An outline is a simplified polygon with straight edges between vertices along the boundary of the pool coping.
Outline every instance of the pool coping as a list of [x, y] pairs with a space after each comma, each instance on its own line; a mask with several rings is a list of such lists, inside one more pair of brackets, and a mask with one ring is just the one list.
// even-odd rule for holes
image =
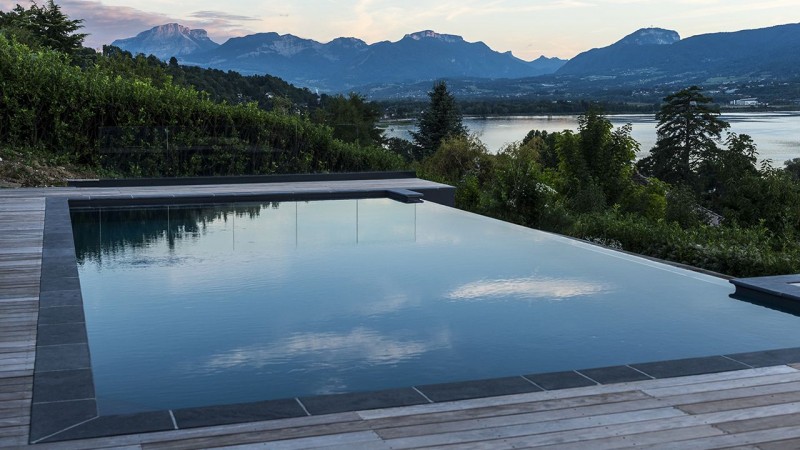
[[420, 201], [420, 195], [413, 191], [402, 192], [349, 190], [334, 192], [259, 194], [240, 193], [213, 195], [96, 196], [92, 198], [46, 198], [39, 308], [30, 431], [30, 444], [201, 427], [433, 403], [635, 381], [695, 375], [788, 364], [800, 362], [800, 347], [614, 366], [425, 385], [375, 391], [288, 398], [246, 403], [102, 416], [98, 414], [74, 245], [70, 215], [70, 206], [104, 206], [128, 204], [211, 203], [242, 201], [314, 200], [397, 196], [411, 202]]

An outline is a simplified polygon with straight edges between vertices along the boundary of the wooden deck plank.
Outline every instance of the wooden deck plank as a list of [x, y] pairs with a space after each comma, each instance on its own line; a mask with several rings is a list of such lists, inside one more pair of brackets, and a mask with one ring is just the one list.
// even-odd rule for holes
[[603, 404], [581, 407], [545, 411], [532, 413], [488, 417], [476, 419], [452, 421], [445, 423], [438, 423], [388, 428], [379, 430], [379, 434], [386, 439], [452, 432], [482, 428], [499, 427], [524, 424], [540, 423], [584, 417], [597, 417], [609, 415], [642, 411], [646, 412], [663, 407], [658, 399], [647, 399], [635, 401]]
[[750, 431], [762, 430], [772, 428], [779, 428], [791, 426], [796, 424], [800, 424], [800, 413], [789, 414], [732, 421], [715, 424], [716, 427], [728, 433], [732, 434]]
[[32, 379], [31, 382], [18, 384], [6, 384], [4, 385], [0, 384], [0, 393], [8, 393], [25, 392], [32, 391]]
[[[519, 436], [515, 437], [501, 436], [485, 439], [488, 443], [485, 448], [499, 448], [501, 443], [515, 448], [536, 445], [551, 445], [620, 436], [670, 430], [678, 436], [682, 429], [689, 428], [707, 426], [717, 423], [729, 422], [737, 419], [755, 417], [765, 417], [784, 414], [786, 409], [772, 406], [746, 410], [728, 411], [694, 416], [690, 415], [678, 416], [666, 419], [650, 420], [606, 426], [593, 425], [589, 427], [559, 431], [537, 429], [533, 426]], [[800, 404], [793, 404], [793, 411], [800, 411]], [[468, 445], [473, 446], [475, 440]], [[465, 442], [458, 442], [459, 446]]]
[[[359, 417], [353, 412], [334, 414], [246, 423], [209, 427], [167, 431], [144, 434], [117, 436], [105, 438], [98, 438], [50, 444], [37, 444], [36, 448], [61, 450], [69, 448], [84, 449], [102, 448], [140, 444], [145, 445], [150, 444], [151, 448], [158, 446], [165, 448], [198, 448], [188, 446], [180, 447], [181, 443], [189, 442], [194, 439], [212, 438], [216, 436], [229, 438], [236, 435], [259, 432], [268, 435], [283, 429], [305, 429], [309, 430], [319, 425], [360, 421]], [[226, 443], [217, 445], [230, 445]], [[234, 444], [242, 443], [233, 441]]]
[[149, 443], [142, 445], [143, 449], [175, 450], [218, 447], [222, 446], [268, 442], [324, 436], [328, 437], [351, 433], [369, 431], [369, 425], [364, 421], [358, 420], [356, 421], [317, 425], [312, 427], [285, 428], [266, 431], [260, 431], [241, 433], [230, 435], [217, 435], [178, 441]]
[[603, 450], [636, 447], [640, 446], [673, 442], [676, 438], [678, 432], [681, 439], [692, 439], [713, 436], [723, 434], [723, 432], [710, 426], [695, 426], [676, 429], [671, 429], [644, 433], [628, 434], [617, 436], [566, 443], [531, 447], [514, 447], [517, 448], [536, 448], [542, 450]]
[[7, 437], [0, 437], [0, 448], [14, 448], [28, 445], [28, 440], [27, 433], [24, 435], [15, 436]]
[[698, 414], [721, 411], [751, 408], [761, 406], [784, 404], [796, 402], [800, 402], [800, 391], [795, 391], [786, 393], [761, 395], [762, 396], [736, 398], [690, 404], [684, 404], [677, 406], [681, 410], [691, 414]]
[[565, 432], [570, 435], [574, 435], [584, 429], [607, 429], [614, 425], [624, 424], [628, 426], [632, 423], [649, 421], [657, 423], [665, 422], [653, 419], [666, 419], [680, 416], [685, 417], [684, 413], [674, 408], [660, 408], [648, 410], [557, 420], [540, 423], [528, 423], [516, 425], [481, 428], [436, 434], [386, 439], [382, 434], [382, 429], [376, 432], [394, 448], [402, 449], [430, 446], [456, 444], [495, 439], [503, 439], [540, 434], [550, 435], [559, 432]]
[[676, 386], [657, 388], [644, 388], [642, 391], [654, 397], [665, 397], [706, 392], [710, 391], [743, 388], [747, 387], [800, 381], [800, 372], [793, 373], [792, 372], [779, 374], [746, 378], [739, 378], [727, 380], [718, 380], [681, 386]]
[[796, 438], [798, 439], [793, 439], [774, 441], [766, 443], [760, 443], [757, 450], [795, 450], [800, 449], [800, 438]]
[[[771, 414], [777, 411], [761, 408], [758, 412], [744, 411], [731, 411], [697, 416], [687, 415], [665, 419], [653, 420], [631, 423], [625, 423], [607, 426], [594, 426], [577, 429], [542, 433], [536, 430], [513, 437], [500, 436], [480, 442], [469, 442], [469, 446], [478, 445], [478, 448], [525, 448], [551, 445], [572, 444], [588, 449], [593, 448], [583, 443], [589, 441], [647, 433], [653, 433], [663, 431], [672, 433], [674, 437], [669, 443], [681, 439], [683, 428], [706, 427], [733, 417], [752, 414]], [[446, 448], [458, 448], [462, 443], [457, 443]], [[723, 431], [719, 430], [718, 435], [722, 435]]]
[[772, 367], [685, 377], [642, 381], [585, 387], [564, 390], [540, 392], [458, 401], [396, 408], [380, 409], [359, 412], [360, 416], [366, 419], [397, 417], [405, 415], [451, 411], [469, 408], [512, 404], [584, 396], [639, 390], [643, 388], [651, 389], [663, 387], [685, 386], [712, 381], [717, 381], [744, 378], [756, 378], [762, 376], [792, 373], [799, 373], [798, 369], [786, 366]]
[[387, 449], [391, 448], [372, 431], [361, 431], [363, 432], [346, 433], [330, 436], [326, 436], [303, 438], [286, 441], [278, 441], [256, 445], [250, 444], [220, 447], [214, 448], [233, 450], [258, 449], [260, 448], [274, 450], [296, 450], [331, 449], [339, 447], [373, 449]]
[[646, 395], [639, 391], [627, 391], [618, 393], [600, 394], [591, 396], [571, 397], [561, 399], [540, 401], [483, 407], [467, 408], [450, 411], [402, 416], [384, 418], [370, 419], [370, 423], [373, 429], [390, 428], [403, 426], [420, 425], [471, 419], [477, 419], [489, 417], [501, 417], [520, 414], [576, 408], [594, 405], [607, 404], [636, 400], [649, 399]]
[[[660, 397], [664, 401], [668, 402], [672, 405], [688, 405], [728, 400], [743, 399], [750, 397], [764, 396], [778, 394], [790, 394], [793, 392], [800, 391], [800, 381], [786, 382], [774, 384], [757, 385], [746, 387], [730, 389], [724, 389], [705, 391], [698, 393]], [[788, 402], [795, 401], [790, 399]]]
[[665, 450], [701, 450], [720, 449], [736, 445], [749, 444], [759, 444], [783, 440], [796, 439], [800, 438], [800, 426], [792, 426], [794, 427], [777, 428], [765, 430], [734, 434], [729, 434], [717, 436], [672, 442], [650, 446], [642, 447], [643, 448]]

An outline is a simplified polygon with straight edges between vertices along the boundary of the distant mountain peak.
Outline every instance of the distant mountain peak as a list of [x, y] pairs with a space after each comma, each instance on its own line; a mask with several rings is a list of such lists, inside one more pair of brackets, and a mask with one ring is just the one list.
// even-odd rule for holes
[[333, 44], [337, 45], [353, 47], [359, 48], [366, 47], [368, 44], [362, 40], [354, 37], [338, 37], [329, 42], [329, 44]]
[[676, 31], [659, 28], [642, 28], [630, 34], [617, 42], [617, 44], [636, 45], [669, 45], [681, 40], [680, 36]]
[[415, 40], [434, 39], [450, 43], [463, 42], [464, 40], [462, 37], [457, 35], [441, 34], [431, 30], [426, 30], [404, 35], [404, 38], [409, 38]]
[[191, 29], [177, 23], [163, 24], [142, 32], [131, 38], [116, 40], [111, 44], [135, 54], [139, 53], [152, 54], [163, 60], [174, 56], [181, 56], [200, 51], [206, 51], [220, 46], [209, 38], [206, 30], [200, 29]]

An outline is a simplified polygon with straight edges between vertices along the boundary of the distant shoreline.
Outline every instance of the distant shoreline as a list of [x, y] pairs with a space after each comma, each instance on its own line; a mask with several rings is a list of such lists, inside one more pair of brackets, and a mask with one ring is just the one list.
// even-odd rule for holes
[[[505, 115], [501, 114], [483, 115], [464, 115], [463, 118], [471, 120], [516, 119], [524, 120], [529, 119], [547, 119], [559, 117], [564, 118], [577, 117], [582, 114], [560, 112], [549, 114], [545, 113], [527, 114], [509, 114]], [[789, 109], [762, 109], [728, 108], [720, 108], [721, 116], [733, 114], [760, 114], [767, 115], [771, 113], [782, 116], [800, 116], [800, 108], [796, 107]], [[407, 124], [416, 121], [416, 117], [406, 117], [404, 118], [383, 119], [379, 121], [379, 126], [390, 126], [394, 124]], [[654, 117], [655, 113], [644, 113], [637, 111], [631, 112], [617, 112], [605, 114], [608, 117], [636, 116], [641, 117]]]

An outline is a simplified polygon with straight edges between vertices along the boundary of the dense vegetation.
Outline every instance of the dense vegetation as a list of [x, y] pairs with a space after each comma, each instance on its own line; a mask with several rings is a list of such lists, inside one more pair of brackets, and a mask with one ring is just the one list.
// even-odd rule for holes
[[[59, 40], [73, 41], [76, 24], [60, 13], [57, 5], [50, 2], [43, 7], [33, 6], [34, 13], [18, 8], [0, 17], [0, 144], [4, 155], [14, 152], [41, 152], [57, 163], [76, 165], [123, 176], [175, 176], [255, 173], [387, 170], [404, 166], [402, 158], [371, 143], [347, 143], [335, 138], [330, 127], [312, 122], [308, 114], [300, 115], [289, 100], [283, 108], [273, 107], [268, 111], [255, 102], [233, 104], [215, 101], [209, 94], [175, 82], [167, 67], [160, 67], [147, 60], [117, 53], [108, 56], [88, 55], [71, 44], [61, 45]], [[48, 34], [58, 20], [73, 23], [54, 36]], [[193, 72], [190, 68], [182, 72], [184, 77]], [[25, 23], [24, 29], [14, 23]]]
[[618, 248], [736, 276], [748, 276], [800, 272], [800, 184], [798, 180], [800, 160], [788, 162], [786, 171], [765, 166], [756, 167], [756, 148], [749, 136], [730, 133], [723, 139], [729, 125], [718, 118], [719, 112], [696, 86], [667, 97], [658, 114], [658, 141], [650, 156], [634, 165], [638, 143], [630, 137], [630, 125], [615, 129], [600, 111], [591, 109], [579, 119], [579, 132], [550, 133], [532, 130], [522, 142], [508, 146], [497, 155], [490, 154], [475, 136], [453, 133], [443, 140], [437, 151], [417, 164], [422, 176], [457, 186], [456, 203], [460, 208], [528, 226], [570, 235]]
[[154, 56], [136, 55], [112, 46], [104, 46], [102, 57], [96, 57], [93, 62], [103, 65], [120, 74], [129, 74], [151, 80], [158, 85], [172, 83], [207, 93], [212, 100], [232, 104], [256, 103], [261, 109], [268, 110], [277, 109], [286, 112], [291, 111], [296, 113], [316, 110], [327, 96], [320, 96], [304, 88], [298, 88], [279, 78], [269, 75], [244, 76], [236, 72], [190, 66], [179, 65], [173, 56], [167, 64]]

